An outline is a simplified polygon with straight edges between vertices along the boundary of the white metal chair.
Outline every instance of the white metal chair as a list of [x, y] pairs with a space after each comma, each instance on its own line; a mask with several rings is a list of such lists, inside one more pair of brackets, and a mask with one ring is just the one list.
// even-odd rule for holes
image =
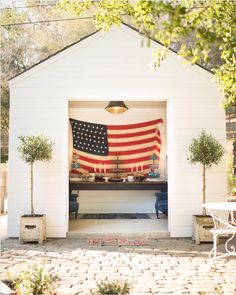
[[[231, 244], [236, 234], [236, 220], [234, 217], [234, 212], [236, 209], [236, 203], [224, 202], [220, 203], [206, 203], [204, 207], [208, 209], [209, 214], [212, 216], [214, 223], [214, 227], [210, 230], [213, 235], [213, 247], [209, 254], [209, 262], [210, 264], [215, 260], [224, 257], [232, 255], [236, 255], [236, 245]], [[225, 248], [225, 253], [217, 255], [217, 247], [219, 236], [226, 237]]]

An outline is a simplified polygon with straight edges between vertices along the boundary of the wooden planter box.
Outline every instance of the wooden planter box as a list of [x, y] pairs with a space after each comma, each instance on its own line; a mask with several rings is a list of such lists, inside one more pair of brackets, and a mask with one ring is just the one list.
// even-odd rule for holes
[[211, 232], [210, 233], [210, 229], [214, 227], [214, 223], [212, 217], [209, 215], [194, 215], [193, 218], [193, 240], [195, 240], [196, 244], [200, 244], [202, 242], [213, 242], [213, 236]]
[[33, 215], [35, 216], [29, 215], [22, 215], [20, 219], [20, 236], [19, 238], [20, 242], [37, 242], [41, 245], [45, 239], [46, 241], [46, 215]]

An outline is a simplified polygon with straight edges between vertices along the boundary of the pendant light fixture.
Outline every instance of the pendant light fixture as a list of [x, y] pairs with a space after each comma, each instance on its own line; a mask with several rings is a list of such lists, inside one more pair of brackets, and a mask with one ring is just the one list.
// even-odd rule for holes
[[111, 113], [116, 114], [122, 113], [128, 110], [129, 109], [125, 104], [123, 101], [110, 101], [108, 105], [107, 105], [105, 109], [107, 109], [105, 110]]

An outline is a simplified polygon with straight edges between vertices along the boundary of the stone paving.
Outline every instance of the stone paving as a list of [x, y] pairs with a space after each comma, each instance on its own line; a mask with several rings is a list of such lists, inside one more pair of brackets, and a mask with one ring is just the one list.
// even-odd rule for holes
[[[50, 239], [42, 245], [34, 244], [20, 244], [17, 239], [9, 239], [2, 241], [2, 256], [0, 270], [0, 275], [2, 280], [6, 279], [8, 271], [14, 275], [29, 267], [29, 265], [42, 263], [46, 260], [45, 269], [56, 274], [60, 277], [57, 288], [57, 294], [70, 295], [80, 294], [89, 295], [96, 287], [96, 283], [107, 277], [111, 280], [128, 280], [133, 286], [131, 295], [164, 294], [225, 294], [232, 295], [236, 293], [233, 289], [233, 276], [236, 272], [236, 257], [229, 257], [218, 260], [210, 270], [207, 263], [209, 251], [213, 244], [207, 244], [197, 245], [190, 239], [149, 239], [151, 245], [147, 246], [92, 246], [88, 245], [86, 236], [81, 238], [59, 239]], [[221, 252], [224, 245], [220, 245]]]

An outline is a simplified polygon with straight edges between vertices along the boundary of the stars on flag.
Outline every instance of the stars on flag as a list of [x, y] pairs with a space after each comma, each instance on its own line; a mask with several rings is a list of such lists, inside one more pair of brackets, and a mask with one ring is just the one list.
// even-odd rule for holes
[[107, 156], [109, 152], [108, 146], [107, 131], [107, 126], [102, 124], [97, 124], [79, 121], [78, 120], [70, 119], [71, 127], [72, 125], [73, 137], [73, 145], [75, 149], [89, 153], [102, 156]]

